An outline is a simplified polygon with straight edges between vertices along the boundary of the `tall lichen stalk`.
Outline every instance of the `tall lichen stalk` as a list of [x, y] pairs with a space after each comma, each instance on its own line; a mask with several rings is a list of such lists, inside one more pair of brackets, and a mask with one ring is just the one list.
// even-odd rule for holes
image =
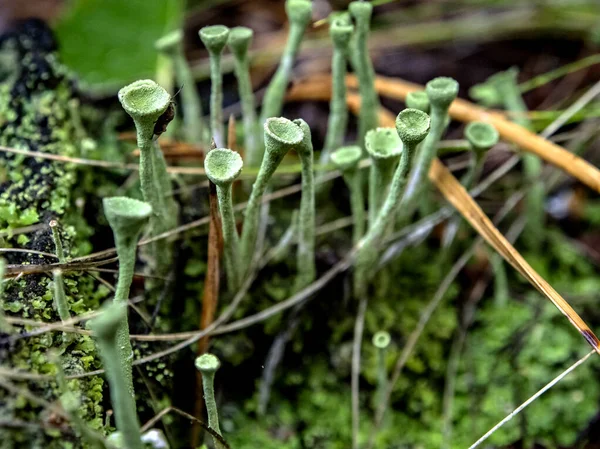
[[252, 42], [253, 32], [250, 28], [244, 27], [236, 27], [231, 29], [229, 37], [228, 45], [234, 57], [234, 70], [238, 85], [238, 90], [241, 104], [244, 134], [244, 144], [246, 157], [248, 165], [252, 167], [259, 165], [262, 152], [259, 147], [260, 143], [260, 138], [255, 107], [255, 99], [250, 77], [249, 48]]
[[296, 148], [301, 161], [302, 167], [302, 186], [299, 219], [298, 245], [297, 256], [297, 275], [295, 283], [295, 289], [299, 290], [311, 283], [316, 278], [315, 255], [315, 190], [313, 164], [313, 147], [310, 127], [303, 119], [297, 119], [293, 122], [301, 128], [303, 135], [303, 142]]
[[[141, 80], [130, 84], [120, 90], [118, 96], [123, 107], [133, 120], [136, 128], [138, 146], [140, 150], [140, 167], [139, 174], [143, 199], [152, 206], [152, 214], [150, 220], [150, 232], [153, 237], [174, 228], [178, 221], [178, 206], [172, 194], [172, 188], [170, 178], [167, 172], [165, 159], [154, 135], [159, 135], [165, 130], [157, 126], [163, 121], [165, 128], [168, 123], [165, 117], [171, 113], [173, 106], [170, 95], [160, 86], [151, 80]], [[172, 267], [173, 251], [172, 245], [165, 239], [160, 239], [151, 245], [149, 264], [153, 273], [160, 276], [166, 276]]]
[[[119, 275], [113, 302], [124, 306], [127, 310], [130, 288], [133, 277], [136, 259], [137, 241], [144, 227], [148, 222], [152, 212], [151, 204], [125, 197], [114, 197], [104, 199], [103, 203], [105, 215], [113, 231], [119, 262]], [[129, 337], [129, 326], [126, 312], [119, 324], [117, 331], [118, 350], [122, 374], [130, 395], [134, 396], [132, 369], [133, 352]]]
[[285, 92], [288, 86], [289, 81], [293, 65], [306, 29], [311, 19], [312, 9], [312, 3], [308, 0], [286, 0], [285, 7], [287, 16], [289, 20], [289, 33], [285, 48], [281, 57], [277, 70], [270, 82], [263, 100], [263, 105], [260, 116], [260, 123], [264, 123], [269, 118], [277, 116], [281, 114]]
[[210, 129], [212, 137], [218, 147], [223, 146], [225, 137], [224, 130], [222, 106], [223, 100], [222, 84], [221, 55], [227, 43], [230, 31], [226, 26], [220, 25], [213, 25], [202, 28], [199, 32], [200, 37], [209, 52], [210, 66], [211, 89], [210, 106]]
[[394, 212], [398, 206], [406, 185], [413, 158], [417, 145], [429, 134], [430, 126], [430, 117], [425, 113], [415, 109], [406, 109], [398, 115], [396, 122], [396, 129], [403, 145], [400, 161], [396, 169], [386, 198], [374, 222], [369, 228], [367, 233], [359, 243], [359, 249], [356, 256], [354, 280], [354, 293], [357, 298], [367, 298], [367, 283], [373, 274], [382, 240], [386, 230], [394, 216]]
[[354, 1], [349, 4], [348, 9], [355, 22], [355, 32], [353, 40], [350, 47], [350, 59], [354, 71], [357, 75], [359, 83], [359, 91], [361, 99], [361, 108], [359, 114], [359, 125], [358, 142], [362, 147], [367, 131], [376, 127], [378, 123], [377, 113], [379, 105], [379, 99], [375, 87], [375, 73], [371, 59], [368, 50], [368, 38], [373, 7], [371, 3], [366, 1]]
[[117, 427], [128, 449], [145, 449], [141, 439], [140, 425], [138, 420], [135, 397], [128, 384], [128, 378], [131, 378], [131, 366], [128, 373], [122, 371], [126, 363], [123, 359], [125, 355], [120, 348], [121, 341], [119, 334], [126, 320], [127, 305], [122, 303], [114, 303], [92, 322], [92, 328], [95, 334], [106, 373], [109, 381], [111, 400], [114, 410]]
[[264, 131], [265, 153], [245, 211], [241, 243], [241, 262], [244, 275], [250, 266], [254, 254], [259, 223], [259, 212], [261, 200], [271, 178], [287, 152], [300, 146], [304, 137], [302, 129], [296, 124], [284, 118], [269, 118], [264, 125]]
[[346, 73], [348, 46], [354, 30], [352, 24], [348, 22], [347, 18], [338, 17], [333, 19], [330, 28], [329, 33], [333, 46], [332, 60], [331, 65], [332, 87], [332, 93], [330, 103], [330, 111], [328, 120], [328, 124], [324, 147], [321, 156], [321, 162], [327, 161], [330, 153], [336, 149], [342, 146], [347, 127], [348, 115], [348, 111], [346, 101], [346, 85], [345, 81]]
[[216, 186], [219, 206], [221, 216], [225, 264], [228, 287], [231, 292], [235, 292], [241, 285], [243, 273], [242, 269], [239, 237], [236, 226], [232, 200], [232, 184], [241, 172], [243, 165], [241, 156], [236, 152], [229, 149], [214, 149], [207, 154], [204, 164], [207, 176]]
[[206, 141], [201, 100], [196, 85], [191, 69], [185, 57], [183, 45], [183, 32], [179, 29], [164, 36], [155, 43], [156, 48], [170, 59], [174, 68], [176, 81], [180, 87], [182, 100], [184, 132], [185, 137], [188, 142], [199, 144]]
[[344, 180], [349, 190], [351, 210], [353, 222], [353, 235], [352, 239], [353, 245], [357, 244], [363, 236], [365, 231], [365, 209], [364, 198], [361, 174], [359, 170], [359, 165], [362, 154], [362, 150], [360, 146], [354, 145], [339, 148], [335, 152], [331, 154], [330, 159], [341, 172]]
[[416, 208], [419, 195], [427, 184], [427, 174], [437, 151], [437, 146], [443, 135], [449, 122], [448, 111], [449, 106], [458, 94], [458, 83], [453, 79], [446, 77], [437, 77], [426, 84], [426, 92], [430, 102], [431, 130], [421, 145], [418, 156], [399, 209], [401, 214], [398, 220], [403, 226], [410, 219]]

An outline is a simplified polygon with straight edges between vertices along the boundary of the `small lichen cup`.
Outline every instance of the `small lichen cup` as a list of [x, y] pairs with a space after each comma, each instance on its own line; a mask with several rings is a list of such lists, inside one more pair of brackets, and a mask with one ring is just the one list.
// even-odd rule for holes
[[248, 269], [254, 254], [259, 222], [259, 211], [261, 199], [273, 174], [287, 152], [302, 145], [304, 136], [302, 130], [296, 123], [284, 118], [268, 118], [264, 124], [264, 133], [265, 153], [245, 211], [245, 215], [241, 240], [242, 263], [244, 267], [244, 274]]
[[394, 170], [402, 152], [403, 147], [402, 142], [394, 128], [383, 128], [379, 127], [368, 131], [365, 137], [365, 148], [372, 161], [369, 176], [369, 224], [373, 225], [384, 199], [393, 176]]
[[243, 162], [239, 153], [225, 148], [217, 148], [207, 153], [204, 163], [206, 175], [216, 186], [220, 213], [221, 213], [225, 263], [229, 290], [233, 291], [241, 286], [242, 275], [241, 266], [239, 262], [240, 258], [239, 237], [237, 232], [232, 199], [232, 184], [239, 176], [243, 167]]
[[362, 180], [358, 169], [358, 165], [362, 157], [362, 150], [358, 145], [353, 145], [339, 148], [330, 155], [331, 162], [341, 171], [344, 181], [349, 189], [351, 209], [353, 220], [353, 244], [356, 245], [360, 240], [364, 234], [365, 226], [365, 219], [364, 198], [362, 186]]

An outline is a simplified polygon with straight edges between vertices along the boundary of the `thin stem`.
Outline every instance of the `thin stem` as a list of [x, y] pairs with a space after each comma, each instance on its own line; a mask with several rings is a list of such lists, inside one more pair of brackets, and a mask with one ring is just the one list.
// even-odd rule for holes
[[265, 154], [244, 213], [244, 222], [241, 240], [241, 250], [243, 267], [247, 267], [252, 257], [254, 250], [258, 229], [261, 199], [275, 170], [283, 158], [283, 156], [274, 158], [269, 157], [268, 153]]
[[367, 46], [372, 10], [372, 5], [368, 2], [355, 1], [350, 3], [349, 8], [351, 14], [354, 18], [356, 23], [356, 31], [351, 50], [353, 55], [350, 59], [354, 71], [357, 75], [359, 83], [359, 91], [361, 99], [361, 106], [359, 114], [359, 145], [364, 146], [364, 138], [368, 130], [376, 128], [378, 123], [377, 111], [379, 106], [379, 99], [374, 86], [375, 73]]
[[348, 110], [346, 102], [346, 86], [345, 81], [346, 71], [346, 54], [348, 45], [348, 41], [352, 32], [352, 27], [349, 25], [340, 24], [336, 21], [331, 25], [332, 29], [330, 31], [333, 43], [333, 50], [331, 67], [332, 91], [330, 103], [330, 114], [328, 120], [328, 124], [324, 147], [321, 156], [320, 162], [325, 164], [328, 159], [331, 152], [342, 146], [344, 136], [346, 131], [348, 116]]
[[278, 116], [281, 114], [284, 96], [288, 85], [293, 65], [301, 43], [307, 25], [311, 17], [311, 10], [312, 6], [310, 1], [300, 0], [286, 0], [286, 12], [290, 21], [289, 33], [285, 48], [281, 57], [279, 65], [266, 91], [263, 101], [263, 106], [260, 117], [260, 124], [264, 123], [268, 118]]
[[480, 445], [488, 438], [507, 422], [509, 421], [534, 401], [564, 378], [567, 375], [583, 363], [596, 352], [592, 350], [556, 377], [537, 392], [508, 415], [491, 429], [472, 445], [468, 449], [474, 449]]
[[184, 130], [187, 141], [193, 143], [201, 143], [206, 142], [204, 134], [204, 127], [202, 107], [200, 96], [196, 87], [195, 80], [182, 50], [180, 49], [173, 57], [174, 66], [177, 80], [181, 87], [182, 102], [184, 114], [183, 118], [184, 122]]
[[62, 273], [60, 270], [53, 270], [54, 291], [54, 295], [55, 305], [59, 315], [60, 320], [64, 323], [64, 322], [68, 321], [71, 317], [67, 300], [64, 288], [64, 283]]
[[228, 287], [230, 291], [236, 291], [241, 284], [241, 266], [238, 260], [240, 249], [239, 237], [237, 232], [232, 200], [232, 187], [230, 183], [228, 186], [217, 186], [217, 193], [219, 204], [219, 210], [221, 214], [223, 235], [224, 256], [227, 273]]
[[352, 353], [351, 386], [352, 394], [352, 448], [357, 449], [359, 446], [358, 441], [360, 426], [360, 414], [359, 391], [360, 368], [361, 362], [361, 349], [365, 316], [368, 303], [368, 297], [363, 297], [360, 301], [355, 322]]
[[56, 256], [60, 263], [66, 263], [66, 259], [63, 248], [62, 241], [60, 234], [58, 222], [55, 220], [51, 220], [49, 224], [52, 234], [53, 241], [55, 246], [55, 250]]
[[355, 270], [355, 295], [360, 298], [366, 296], [366, 284], [372, 273], [369, 273], [375, 265], [377, 258], [379, 247], [384, 236], [384, 232], [394, 215], [394, 211], [398, 204], [398, 200], [402, 193], [407, 182], [407, 178], [412, 162], [415, 146], [405, 145], [397, 168], [390, 186], [390, 190], [375, 222], [369, 228], [366, 235], [362, 240], [357, 255]]
[[302, 168], [302, 187], [299, 217], [299, 228], [297, 258], [297, 277], [295, 287], [298, 291], [313, 282], [316, 276], [315, 257], [315, 189], [313, 165], [313, 148], [310, 129], [304, 120], [299, 119], [294, 121], [302, 129], [304, 136], [303, 142], [297, 151], [301, 160]]
[[361, 172], [358, 170], [353, 171], [355, 172], [343, 176], [350, 192], [350, 199], [351, 211], [353, 218], [353, 245], [357, 244], [365, 234], [365, 209], [363, 187]]
[[222, 105], [222, 85], [221, 62], [221, 53], [210, 52], [210, 64], [211, 86], [211, 95], [210, 99], [211, 109], [210, 113], [211, 129], [211, 134], [218, 148], [223, 146], [224, 132]]
[[141, 441], [140, 425], [137, 416], [135, 397], [131, 394], [122, 370], [123, 364], [119, 362], [123, 355], [119, 348], [118, 328], [122, 326], [126, 312], [126, 304], [113, 304], [98, 318], [93, 323], [93, 328], [97, 335], [97, 340], [100, 350], [100, 354], [109, 380], [111, 400], [113, 405], [117, 428], [122, 434], [125, 442], [125, 446], [129, 449], [143, 449], [144, 446]]
[[[202, 384], [208, 419], [208, 426], [220, 436], [222, 436], [220, 428], [217, 406], [214, 391], [214, 382], [215, 374], [220, 366], [220, 362], [218, 358], [211, 354], [204, 354], [197, 358], [195, 363], [197, 368], [200, 372], [202, 377]], [[213, 437], [213, 441], [217, 449], [226, 449], [226, 446], [217, 438]]]
[[288, 39], [277, 70], [270, 83], [263, 99], [263, 107], [261, 113], [261, 121], [264, 122], [267, 118], [277, 116], [281, 114], [284, 95], [288, 85], [291, 72], [304, 32], [304, 27], [300, 27], [292, 22], [290, 25], [290, 31]]
[[234, 71], [237, 81], [242, 113], [244, 132], [244, 145], [247, 157], [248, 166], [254, 167], [259, 165], [260, 161], [261, 152], [258, 147], [260, 138], [255, 107], [255, 100], [251, 82], [248, 50], [252, 37], [252, 30], [243, 27], [232, 28], [229, 39], [229, 46], [232, 51], [234, 59]]

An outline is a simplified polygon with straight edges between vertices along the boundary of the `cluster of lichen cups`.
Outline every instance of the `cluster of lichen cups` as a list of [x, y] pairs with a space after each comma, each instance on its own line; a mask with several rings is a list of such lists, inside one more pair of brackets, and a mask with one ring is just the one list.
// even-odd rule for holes
[[[183, 56], [180, 32], [157, 41], [157, 48], [172, 59], [178, 80], [185, 84], [184, 109], [188, 139], [206, 144], [211, 136], [219, 147], [207, 153], [204, 162], [205, 175], [216, 186], [224, 246], [225, 273], [229, 292], [238, 292], [258, 257], [257, 241], [263, 197], [275, 172], [287, 153], [293, 149], [300, 158], [302, 183], [297, 235], [297, 273], [294, 290], [300, 290], [315, 280], [315, 188], [311, 131], [305, 120], [279, 117], [291, 71], [305, 28], [310, 20], [311, 2], [307, 0], [287, 0], [286, 9], [291, 22], [289, 38], [277, 71], [267, 90], [259, 121], [256, 116], [254, 96], [250, 82], [248, 56], [253, 31], [243, 27], [230, 29], [221, 25], [205, 27], [198, 32], [209, 53], [211, 70], [210, 133], [204, 132], [199, 101], [191, 81], [191, 74]], [[372, 5], [367, 2], [353, 1], [348, 12], [330, 20], [330, 34], [333, 44], [331, 113], [323, 152], [340, 171], [349, 189], [354, 226], [353, 241], [355, 248], [354, 293], [357, 298], [367, 298], [369, 283], [377, 269], [378, 255], [395, 223], [404, 224], [414, 210], [416, 198], [421, 189], [441, 138], [449, 122], [448, 109], [458, 92], [458, 84], [450, 78], [437, 78], [428, 83], [424, 92], [412, 92], [406, 100], [407, 108], [398, 114], [394, 128], [376, 128], [378, 100], [374, 87], [374, 73], [366, 48]], [[109, 198], [104, 201], [105, 214], [114, 232], [119, 262], [119, 277], [114, 302], [92, 323], [110, 384], [117, 428], [125, 446], [134, 449], [142, 447], [139, 423], [135, 413], [135, 399], [131, 374], [131, 350], [126, 313], [138, 238], [143, 227], [149, 222], [151, 235], [155, 236], [175, 227], [177, 214], [165, 162], [155, 139], [166, 127], [172, 97], [153, 81], [143, 79], [120, 90], [118, 98], [135, 123], [140, 154], [140, 179], [144, 202], [126, 198]], [[225, 147], [223, 127], [221, 55], [227, 45], [232, 52], [242, 108], [247, 165], [260, 166], [245, 209], [240, 237], [232, 197], [232, 185], [241, 174], [244, 164], [239, 153]], [[209, 424], [216, 448], [226, 447], [221, 437], [214, 393], [214, 374], [221, 364], [215, 356], [206, 353], [195, 361], [201, 373]], [[346, 89], [344, 79], [348, 58], [357, 74], [363, 103], [359, 119], [359, 140], [357, 145], [343, 146], [347, 122]], [[466, 127], [465, 135], [475, 153], [474, 166], [480, 167], [484, 152], [498, 141], [497, 132], [488, 124], [476, 123]], [[384, 359], [390, 336], [381, 331], [372, 340], [378, 351], [378, 386], [377, 401], [381, 401], [387, 382]], [[365, 151], [370, 161], [367, 212], [360, 168], [366, 164]], [[164, 238], [153, 245], [153, 263], [159, 266], [167, 247]], [[464, 185], [469, 186], [477, 170], [473, 170]], [[355, 20], [356, 30], [350, 21], [351, 16]], [[415, 162], [417, 146], [420, 154]], [[157, 129], [162, 119], [164, 127]]]

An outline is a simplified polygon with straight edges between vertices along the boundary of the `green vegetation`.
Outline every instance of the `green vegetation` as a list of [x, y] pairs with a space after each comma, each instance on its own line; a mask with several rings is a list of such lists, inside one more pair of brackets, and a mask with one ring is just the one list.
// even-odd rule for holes
[[[60, 63], [51, 31], [39, 21], [25, 22], [0, 40], [0, 243], [0, 448], [66, 449], [190, 447], [192, 423], [205, 430], [198, 447], [298, 449], [309, 448], [467, 447], [585, 352], [585, 343], [566, 318], [492, 252], [476, 242], [477, 236], [430, 186], [427, 176], [438, 153], [480, 204], [529, 261], [594, 327], [599, 320], [594, 305], [600, 284], [591, 250], [600, 211], [595, 200], [570, 199], [567, 225], [544, 216], [544, 197], [552, 198], [558, 183], [525, 161], [525, 182], [512, 171], [482, 188], [484, 175], [504, 164], [486, 156], [502, 152], [498, 130], [486, 122], [453, 123], [448, 112], [460, 89], [457, 80], [439, 76], [405, 98], [406, 109], [382, 99], [382, 105], [396, 114], [395, 127], [378, 128], [381, 106], [375, 86], [374, 51], [382, 41], [371, 21], [375, 2], [358, 1], [320, 21], [318, 5], [307, 0], [286, 0], [285, 11], [290, 23], [279, 63], [266, 89], [259, 114], [251, 80], [251, 28], [205, 25], [198, 33], [210, 56], [210, 134], [203, 122], [198, 71], [186, 60], [181, 4], [177, 1], [140, 31], [138, 55], [126, 42], [132, 67], [91, 73], [81, 64], [83, 78], [105, 86], [112, 97], [98, 101], [77, 89], [73, 74]], [[560, 447], [586, 444], [586, 428], [598, 411], [597, 360], [589, 360], [491, 437], [490, 445]], [[308, 32], [313, 50], [331, 64], [330, 106], [299, 109], [305, 118], [287, 119], [283, 107], [301, 42]], [[518, 85], [514, 69], [495, 75], [471, 92], [484, 104], [505, 107], [516, 122], [527, 119], [522, 94], [532, 83]], [[576, 152], [586, 149], [598, 131], [586, 121], [596, 106], [592, 102], [564, 120], [571, 128], [556, 139]], [[237, 90], [241, 122], [234, 130], [241, 139], [225, 144], [223, 111]], [[80, 27], [68, 20], [60, 23], [58, 34], [69, 40]], [[534, 212], [541, 218], [536, 229], [543, 253], [529, 240]], [[98, 4], [75, 2], [71, 15], [98, 9]], [[435, 17], [434, 11], [408, 7], [413, 17]], [[161, 8], [134, 2], [142, 17]], [[71, 64], [80, 43], [72, 42], [64, 51]], [[347, 63], [353, 70], [359, 85], [346, 85]], [[208, 201], [207, 187], [216, 188], [218, 208]], [[181, 83], [182, 107], [178, 109], [173, 82]], [[360, 96], [357, 122], [348, 117], [348, 106], [356, 107]], [[132, 118], [136, 133], [135, 143], [128, 138]], [[569, 112], [571, 97], [556, 106]], [[236, 79], [223, 75], [232, 68]]]

